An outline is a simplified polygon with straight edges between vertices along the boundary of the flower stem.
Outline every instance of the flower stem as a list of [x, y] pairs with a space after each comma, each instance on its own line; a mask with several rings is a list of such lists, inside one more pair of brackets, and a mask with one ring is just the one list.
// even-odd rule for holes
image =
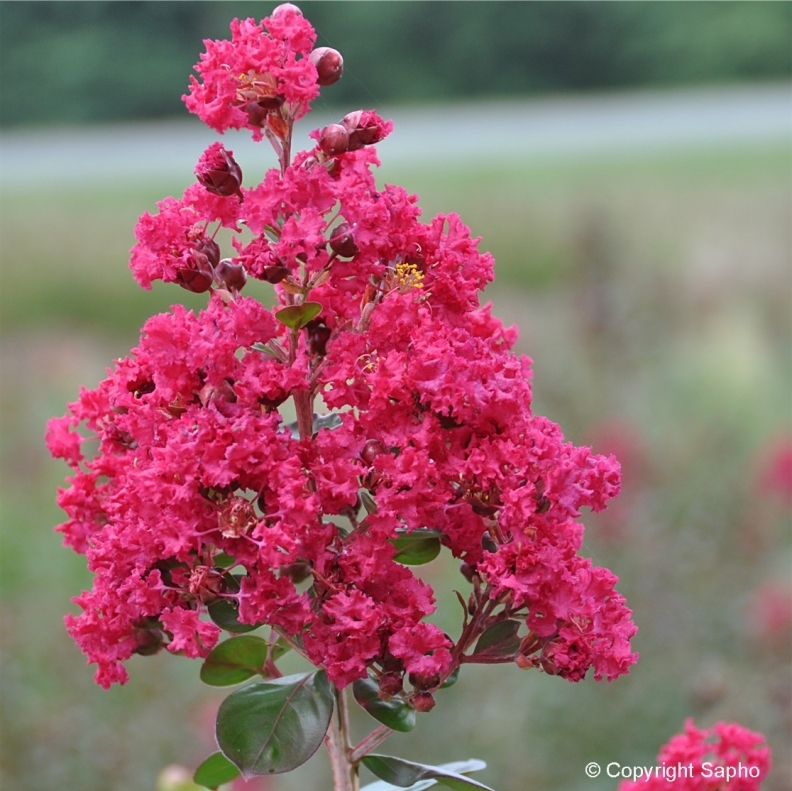
[[380, 725], [365, 737], [353, 748], [349, 752], [349, 759], [350, 763], [355, 764], [359, 763], [361, 759], [367, 755], [385, 741], [394, 731], [385, 725]]
[[325, 746], [329, 755], [333, 773], [334, 791], [359, 791], [359, 782], [358, 767], [350, 761], [350, 736], [348, 711], [346, 697], [344, 691], [335, 688], [336, 708], [335, 715], [331, 720], [330, 726], [325, 737]]

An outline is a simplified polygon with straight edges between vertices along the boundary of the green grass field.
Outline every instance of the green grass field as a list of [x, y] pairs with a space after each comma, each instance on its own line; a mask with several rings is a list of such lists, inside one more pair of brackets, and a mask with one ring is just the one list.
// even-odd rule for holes
[[[418, 761], [439, 762], [479, 756], [491, 766], [480, 778], [501, 791], [601, 791], [617, 788], [614, 779], [587, 780], [582, 769], [591, 760], [650, 765], [660, 746], [692, 715], [702, 724], [729, 718], [766, 733], [777, 751], [770, 791], [788, 789], [792, 687], [787, 643], [763, 632], [751, 604], [756, 591], [768, 583], [790, 586], [790, 503], [779, 493], [760, 492], [757, 482], [775, 443], [792, 437], [792, 361], [789, 354], [792, 289], [792, 150], [781, 145], [764, 148], [692, 149], [660, 155], [511, 164], [508, 168], [382, 170], [382, 178], [418, 193], [426, 216], [457, 210], [499, 262], [491, 292], [496, 314], [521, 327], [519, 350], [535, 359], [535, 409], [559, 422], [570, 438], [623, 458], [625, 492], [610, 512], [587, 519], [587, 553], [616, 572], [641, 630], [636, 641], [642, 658], [629, 677], [608, 685], [589, 680], [577, 685], [504, 666], [470, 668], [410, 735], [393, 737], [388, 749]], [[61, 519], [53, 499], [66, 467], [48, 459], [42, 440], [46, 419], [62, 413], [81, 385], [94, 386], [113, 358], [128, 352], [145, 318], [177, 301], [199, 306], [204, 300], [172, 286], [141, 292], [126, 267], [137, 216], [185, 184], [146, 184], [87, 190], [74, 187], [2, 195], [0, 203], [2, 254], [2, 541], [0, 587], [2, 596], [3, 786], [21, 791], [153, 791], [159, 770], [171, 762], [195, 766], [212, 748], [211, 725], [218, 694], [198, 683], [198, 663], [168, 656], [135, 659], [127, 687], [101, 691], [60, 623], [72, 596], [90, 583], [81, 558], [62, 548], [51, 528]], [[320, 755], [295, 774], [266, 784], [266, 789], [320, 789], [328, 768]], [[440, 558], [426, 574], [456, 575], [452, 561]], [[448, 623], [455, 601], [439, 601], [438, 623]]]

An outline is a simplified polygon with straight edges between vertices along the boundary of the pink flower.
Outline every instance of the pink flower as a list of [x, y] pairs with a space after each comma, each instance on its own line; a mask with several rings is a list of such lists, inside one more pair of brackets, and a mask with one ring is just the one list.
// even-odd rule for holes
[[73, 420], [68, 417], [54, 418], [47, 423], [46, 442], [51, 454], [54, 458], [62, 458], [73, 467], [77, 467], [83, 456], [81, 449], [83, 438], [76, 432], [72, 430]]
[[195, 69], [201, 76], [201, 82], [191, 76], [189, 92], [183, 98], [189, 110], [219, 133], [229, 129], [249, 128], [255, 140], [262, 140], [264, 127], [279, 137], [283, 137], [285, 127], [304, 116], [319, 92], [317, 68], [307, 56], [315, 40], [315, 32], [296, 6], [285, 4], [258, 25], [253, 19], [233, 20], [231, 24], [231, 40], [205, 41], [206, 49]]
[[392, 655], [401, 659], [407, 672], [426, 678], [443, 675], [450, 669], [452, 661], [450, 651], [453, 643], [438, 627], [427, 623], [421, 623], [411, 627], [404, 627], [393, 635], [389, 641], [389, 648]]
[[663, 770], [633, 781], [627, 780], [620, 783], [618, 791], [637, 791], [642, 788], [648, 791], [759, 791], [771, 767], [770, 750], [763, 735], [734, 724], [720, 722], [708, 730], [698, 730], [691, 720], [686, 720], [684, 733], [674, 736], [658, 753], [656, 766]]
[[761, 497], [775, 497], [787, 507], [792, 507], [792, 437], [784, 437], [778, 439], [769, 445], [764, 452], [756, 482], [757, 495]]

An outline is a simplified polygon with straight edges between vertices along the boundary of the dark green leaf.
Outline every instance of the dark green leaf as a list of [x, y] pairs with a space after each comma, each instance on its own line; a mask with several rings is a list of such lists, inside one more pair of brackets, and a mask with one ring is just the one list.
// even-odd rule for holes
[[268, 655], [269, 649], [267, 641], [259, 637], [247, 635], [231, 638], [217, 645], [204, 660], [200, 673], [200, 678], [204, 683], [215, 686], [226, 686], [240, 683], [261, 672]]
[[234, 600], [226, 599], [220, 599], [206, 607], [211, 619], [216, 625], [227, 631], [235, 633], [245, 633], [259, 628], [262, 624], [248, 624], [240, 623], [238, 619], [238, 605]]
[[[221, 598], [207, 606], [209, 616], [214, 623], [227, 631], [234, 633], [243, 633], [252, 631], [258, 628], [263, 624], [248, 624], [240, 623], [238, 619], [238, 602], [232, 598]], [[242, 577], [238, 575], [225, 575], [229, 593], [235, 593], [239, 591], [239, 583]]]
[[438, 556], [441, 550], [440, 531], [427, 529], [421, 529], [390, 540], [397, 550], [394, 558], [397, 562], [407, 565], [422, 565], [430, 562]]
[[275, 318], [283, 324], [291, 329], [297, 330], [305, 326], [321, 312], [322, 308], [321, 304], [313, 302], [306, 302], [300, 305], [294, 305], [283, 308], [275, 313]]
[[401, 788], [407, 788], [421, 781], [435, 780], [457, 791], [468, 791], [472, 789], [482, 791], [494, 791], [489, 787], [462, 775], [439, 766], [428, 766], [407, 761], [398, 757], [374, 754], [369, 754], [362, 759], [362, 763], [377, 777]]
[[520, 640], [517, 635], [520, 625], [519, 621], [505, 620], [496, 623], [487, 628], [480, 637], [475, 647], [473, 656], [480, 655], [491, 657], [504, 657], [513, 655], [519, 650]]
[[379, 687], [376, 681], [367, 678], [358, 680], [353, 683], [353, 692], [356, 702], [375, 719], [395, 731], [408, 732], [414, 728], [416, 721], [416, 714], [414, 709], [395, 697], [388, 701], [382, 700], [379, 696]]
[[294, 675], [273, 680], [254, 682], [232, 693], [220, 706], [217, 717], [216, 735], [219, 746], [227, 758], [238, 768], [246, 779], [258, 775], [284, 773], [298, 767], [310, 758], [322, 743], [333, 711], [334, 697], [324, 671]]
[[[446, 763], [439, 765], [436, 768], [444, 771], [459, 774], [465, 774], [486, 768], [486, 763], [477, 759], [471, 759], [466, 761], [461, 761]], [[384, 781], [380, 780], [362, 787], [360, 791], [393, 791], [398, 787]], [[408, 787], [405, 791], [424, 791], [429, 788], [436, 786], [438, 782], [436, 779], [429, 779], [420, 781]]]
[[216, 789], [220, 786], [233, 780], [240, 775], [239, 769], [235, 766], [224, 756], [222, 752], [216, 752], [203, 761], [197, 769], [194, 775], [193, 779], [196, 784], [212, 789]]

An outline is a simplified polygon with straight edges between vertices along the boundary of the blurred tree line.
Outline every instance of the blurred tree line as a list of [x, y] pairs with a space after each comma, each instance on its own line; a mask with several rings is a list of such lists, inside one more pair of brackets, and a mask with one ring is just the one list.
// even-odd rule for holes
[[[347, 68], [345, 79], [324, 94], [322, 101], [347, 107], [474, 97], [499, 97], [594, 89], [618, 89], [792, 77], [792, 3], [626, 2], [343, 2], [326, 1], [298, 3], [318, 30], [318, 43], [341, 49]], [[231, 17], [265, 16], [276, 3], [224, 2], [123, 2], [0, 2], [0, 123], [4, 126], [165, 118], [186, 113], [179, 100], [206, 38], [225, 38]]]

